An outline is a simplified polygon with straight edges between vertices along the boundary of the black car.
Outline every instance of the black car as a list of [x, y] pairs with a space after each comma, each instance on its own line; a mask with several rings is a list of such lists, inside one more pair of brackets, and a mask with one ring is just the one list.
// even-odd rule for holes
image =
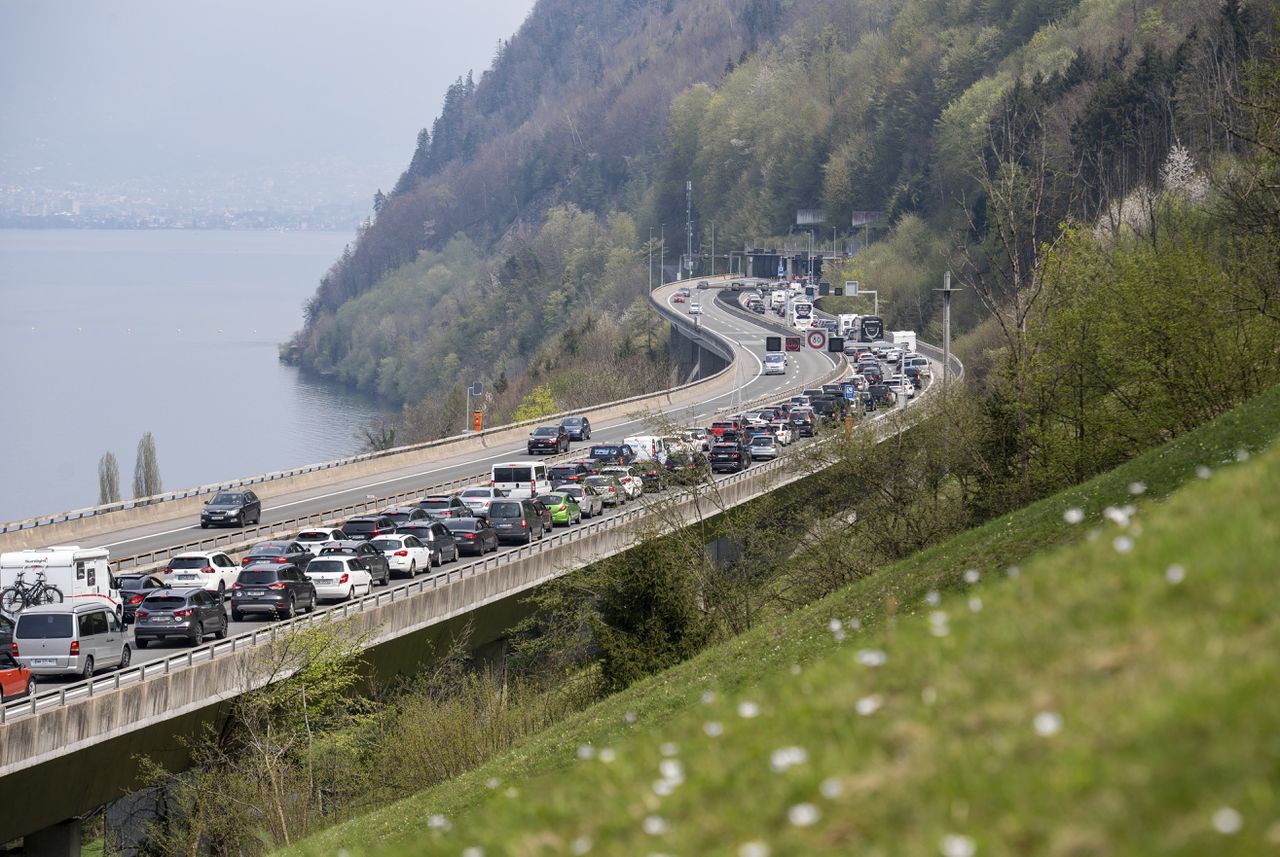
[[497, 530], [488, 518], [458, 518], [447, 521], [445, 525], [457, 541], [458, 552], [479, 556], [491, 551], [496, 551], [499, 547]]
[[116, 579], [120, 593], [120, 597], [123, 607], [123, 620], [126, 625], [133, 622], [135, 613], [138, 607], [148, 595], [158, 589], [164, 588], [166, 584], [161, 576], [154, 574], [133, 574], [117, 575]]
[[247, 566], [256, 562], [292, 563], [303, 569], [315, 554], [300, 542], [288, 540], [272, 540], [262, 542], [254, 546], [241, 560], [241, 566]]
[[381, 516], [391, 519], [397, 526], [414, 521], [427, 519], [429, 517], [427, 512], [422, 508], [415, 506], [413, 507], [393, 507], [382, 511]]
[[424, 517], [435, 519], [446, 519], [471, 516], [473, 512], [458, 495], [428, 495], [418, 502], [418, 507], [425, 512]]
[[[367, 540], [349, 539], [349, 540], [330, 542], [320, 547], [318, 556], [335, 555], [345, 555], [354, 556], [364, 561], [370, 573], [374, 584], [387, 585], [391, 578], [390, 567], [385, 555]], [[397, 528], [389, 527], [384, 532], [398, 532]]]
[[564, 428], [568, 434], [570, 439], [576, 441], [586, 441], [590, 440], [591, 434], [591, 427], [589, 419], [584, 416], [570, 416], [561, 420], [560, 426]]
[[381, 515], [366, 515], [351, 518], [342, 524], [341, 528], [350, 540], [367, 540], [373, 538], [381, 532], [395, 532], [396, 524], [391, 518]]
[[313, 583], [305, 577], [301, 568], [293, 564], [259, 563], [242, 569], [232, 590], [231, 617], [233, 621], [243, 621], [246, 614], [263, 613], [286, 619], [293, 617], [297, 612], [310, 612], [315, 609], [317, 602], [316, 590]]
[[221, 599], [200, 587], [172, 588], [152, 592], [138, 605], [135, 615], [134, 637], [137, 648], [143, 649], [152, 641], [179, 636], [192, 646], [198, 645], [206, 635], [212, 633], [216, 639], [224, 639], [227, 635], [229, 621]]
[[546, 529], [541, 515], [529, 499], [503, 499], [494, 501], [490, 504], [489, 513], [500, 541], [531, 543], [536, 536], [539, 540], [543, 538]]
[[527, 454], [568, 452], [570, 445], [570, 436], [564, 425], [555, 426], [539, 426], [530, 433], [527, 444]]
[[745, 469], [749, 466], [750, 460], [749, 454], [745, 452], [741, 444], [733, 442], [731, 443], [718, 443], [712, 446], [709, 457], [711, 467], [714, 472], [724, 472], [728, 471], [737, 472]]
[[591, 466], [586, 462], [580, 460], [553, 465], [549, 469], [548, 474], [552, 484], [557, 485], [580, 482], [585, 477], [599, 471], [597, 466]]
[[222, 491], [206, 502], [202, 510], [200, 524], [202, 529], [212, 526], [243, 526], [260, 523], [261, 513], [261, 502], [252, 490]]

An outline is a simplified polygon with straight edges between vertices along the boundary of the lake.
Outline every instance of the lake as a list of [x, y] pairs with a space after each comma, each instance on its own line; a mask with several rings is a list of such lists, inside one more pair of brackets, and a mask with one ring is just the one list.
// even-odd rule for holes
[[144, 431], [153, 432], [164, 490], [174, 490], [344, 456], [359, 449], [358, 430], [389, 408], [279, 363], [277, 346], [301, 326], [301, 305], [353, 235], [317, 232], [154, 230], [67, 230], [0, 230], [0, 520], [9, 521], [97, 504], [97, 460], [111, 450], [120, 464], [122, 495], [129, 498], [137, 444]]

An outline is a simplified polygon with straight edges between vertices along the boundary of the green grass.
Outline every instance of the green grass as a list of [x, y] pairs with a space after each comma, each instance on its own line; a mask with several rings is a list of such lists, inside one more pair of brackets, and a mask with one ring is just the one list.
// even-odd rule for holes
[[[1280, 449], [1236, 463], [1237, 450], [1261, 451], [1280, 430], [1280, 389], [1273, 389], [1241, 409], [1095, 480], [965, 533], [610, 698], [464, 776], [319, 834], [290, 854], [459, 854], [475, 844], [489, 856], [571, 853], [571, 842], [586, 837], [594, 854], [737, 854], [745, 841], [762, 841], [776, 854], [938, 854], [946, 835], [969, 837], [980, 854], [1256, 854], [1280, 849], [1280, 685], [1276, 663], [1280, 626], [1274, 610], [1280, 585]], [[674, 744], [684, 780], [663, 798], [654, 792], [666, 743]], [[1215, 831], [1210, 819], [1224, 806], [1240, 812], [1244, 827], [1231, 837]], [[771, 770], [771, 753], [785, 747], [804, 747], [806, 761], [780, 773]], [[1133, 502], [1139, 509], [1128, 529], [1101, 520], [1102, 509]], [[787, 812], [801, 803], [815, 807], [820, 818], [808, 828], [790, 824]], [[1061, 717], [1061, 732], [1042, 737], [1033, 726], [1039, 714]], [[858, 714], [858, 701], [879, 697], [882, 706], [868, 717]], [[669, 832], [653, 836], [643, 828], [647, 817], [661, 818]], [[884, 651], [884, 666], [864, 666], [858, 653]], [[1065, 524], [1062, 513], [1073, 506], [1087, 513], [1082, 524]], [[1185, 581], [1171, 585], [1165, 571], [1175, 563], [1185, 568]], [[946, 636], [934, 636], [933, 612], [946, 613]], [[756, 703], [759, 717], [739, 717], [742, 702]], [[827, 626], [833, 618], [846, 625], [842, 643]], [[1132, 552], [1117, 552], [1114, 538], [1132, 538]], [[981, 583], [964, 583], [966, 569], [981, 570]], [[595, 759], [578, 759], [581, 745], [596, 747]], [[450, 819], [448, 832], [428, 822], [436, 815]], [[1207, 481], [1193, 476], [1200, 465], [1213, 469]], [[1128, 487], [1139, 480], [1147, 491], [1135, 498]]]

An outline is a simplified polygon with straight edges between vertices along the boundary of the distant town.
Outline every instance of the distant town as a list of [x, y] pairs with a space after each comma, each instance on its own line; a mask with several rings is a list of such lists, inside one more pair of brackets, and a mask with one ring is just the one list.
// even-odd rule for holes
[[351, 230], [372, 213], [372, 193], [367, 187], [317, 190], [306, 188], [304, 182], [231, 176], [210, 181], [193, 179], [184, 185], [145, 181], [103, 186], [61, 181], [44, 181], [36, 174], [0, 181], [0, 228], [171, 229], [244, 229]]

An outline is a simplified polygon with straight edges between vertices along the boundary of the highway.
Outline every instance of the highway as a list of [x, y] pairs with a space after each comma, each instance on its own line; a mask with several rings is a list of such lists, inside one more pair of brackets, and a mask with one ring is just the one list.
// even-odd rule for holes
[[[594, 443], [620, 441], [627, 436], [648, 433], [653, 424], [665, 420], [679, 426], [708, 425], [716, 412], [737, 411], [744, 402], [780, 395], [784, 391], [817, 382], [839, 365], [837, 356], [808, 350], [790, 356], [787, 375], [764, 376], [762, 360], [768, 329], [750, 317], [727, 309], [713, 299], [717, 290], [693, 290], [691, 300], [700, 302], [703, 312], [698, 323], [732, 343], [737, 358], [711, 395], [670, 408], [661, 414], [631, 415], [592, 421], [592, 441], [574, 444], [567, 458], [580, 457]], [[271, 497], [269, 482], [258, 491], [263, 498], [262, 529], [279, 529], [280, 534], [296, 532], [299, 527], [288, 523], [303, 516], [329, 513], [379, 497], [378, 508], [386, 506], [394, 495], [412, 491], [415, 497], [429, 492], [433, 486], [477, 476], [474, 484], [485, 484], [490, 465], [507, 460], [530, 460], [522, 442], [498, 448], [451, 455], [434, 462], [355, 479], [337, 481], [308, 490]], [[234, 531], [202, 530], [192, 515], [186, 514], [77, 541], [84, 547], [108, 547], [114, 558], [195, 548], [193, 544], [225, 550], [229, 535], [233, 542], [266, 540], [267, 533], [252, 539], [238, 539]], [[185, 648], [180, 640], [154, 642], [146, 650], [133, 650], [133, 663], [139, 664], [167, 657]], [[670, 284], [655, 291], [651, 299], [677, 313], [687, 314], [690, 304], [672, 301], [680, 285]], [[263, 620], [230, 623], [229, 635], [245, 633], [272, 621]], [[77, 679], [41, 679], [41, 688], [62, 686]], [[467, 558], [456, 564], [445, 565], [446, 569], [466, 566]], [[634, 506], [635, 502], [608, 515], [620, 514]], [[402, 586], [406, 582], [393, 579], [391, 587]], [[342, 515], [333, 515], [332, 522], [340, 525]], [[582, 412], [592, 418], [591, 409]]]

